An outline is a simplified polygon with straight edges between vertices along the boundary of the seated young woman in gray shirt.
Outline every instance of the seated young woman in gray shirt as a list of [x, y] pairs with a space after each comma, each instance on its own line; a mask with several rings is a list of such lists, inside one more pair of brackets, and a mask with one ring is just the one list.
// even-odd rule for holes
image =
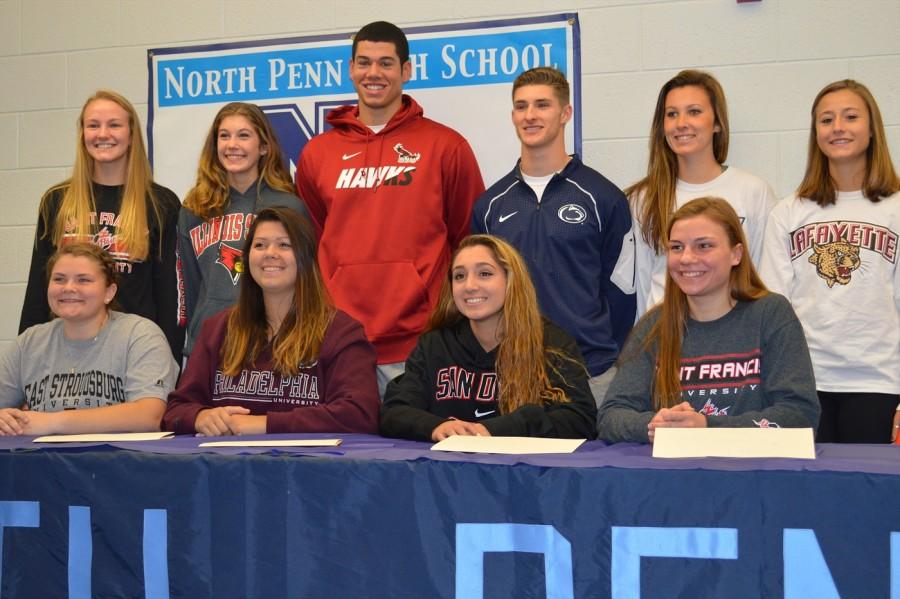
[[74, 433], [158, 431], [168, 393], [174, 386], [178, 370], [165, 336], [154, 322], [139, 316], [110, 310], [116, 291], [116, 264], [108, 253], [94, 244], [73, 243], [61, 247], [48, 262], [48, 302], [56, 318], [50, 322], [33, 326], [20, 335], [0, 356], [0, 435], [33, 435]]
[[656, 429], [666, 427], [816, 427], [820, 412], [812, 366], [803, 330], [787, 299], [767, 290], [752, 265], [738, 215], [724, 199], [698, 198], [686, 204], [674, 213], [666, 234], [667, 270], [664, 300], [637, 323], [619, 359], [619, 370], [598, 413], [599, 438], [611, 442], [652, 442]]

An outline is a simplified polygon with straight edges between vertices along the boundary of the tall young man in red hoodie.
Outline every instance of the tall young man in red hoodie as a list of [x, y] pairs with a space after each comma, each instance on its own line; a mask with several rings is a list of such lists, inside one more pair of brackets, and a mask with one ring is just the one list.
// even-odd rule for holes
[[452, 129], [425, 118], [421, 107], [401, 90], [412, 74], [407, 40], [401, 29], [382, 20], [364, 26], [354, 37], [350, 74], [358, 96], [358, 106], [343, 106], [328, 113], [327, 121], [334, 128], [311, 139], [301, 154], [296, 175], [297, 192], [305, 202], [320, 235], [318, 259], [327, 286], [337, 306], [361, 322], [378, 353], [378, 379], [381, 395], [388, 381], [403, 371], [403, 364], [434, 308], [452, 251], [469, 231], [472, 204], [485, 188], [474, 154], [465, 139]]

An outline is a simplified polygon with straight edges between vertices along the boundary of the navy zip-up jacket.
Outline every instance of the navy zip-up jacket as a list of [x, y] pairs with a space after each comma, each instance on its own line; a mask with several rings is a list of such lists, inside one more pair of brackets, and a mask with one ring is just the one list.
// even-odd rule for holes
[[[518, 162], [512, 171], [488, 189], [477, 201], [473, 211], [472, 232], [496, 235], [509, 241], [525, 258], [536, 289], [542, 312], [575, 338], [584, 357], [591, 376], [597, 376], [613, 365], [635, 318], [635, 295], [622, 292], [610, 279], [631, 230], [631, 218], [628, 203], [622, 191], [599, 173], [583, 164], [578, 155], [573, 155], [567, 165], [548, 182], [540, 203], [529, 185], [523, 180]], [[625, 251], [633, 251], [627, 243]]]

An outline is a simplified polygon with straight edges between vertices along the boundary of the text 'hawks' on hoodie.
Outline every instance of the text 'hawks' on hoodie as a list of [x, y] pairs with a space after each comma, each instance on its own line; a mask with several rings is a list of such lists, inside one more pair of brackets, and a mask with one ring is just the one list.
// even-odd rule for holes
[[422, 108], [409, 96], [403, 96], [402, 106], [378, 134], [358, 120], [358, 108], [346, 105], [330, 112], [326, 120], [334, 128], [311, 139], [302, 152], [296, 178], [298, 194], [304, 199], [320, 236], [318, 258], [325, 282], [337, 306], [364, 324], [367, 335], [377, 348], [379, 364], [404, 361], [435, 306], [451, 252], [468, 232], [472, 205], [485, 187], [471, 147], [461, 135], [449, 128], [424, 117]]

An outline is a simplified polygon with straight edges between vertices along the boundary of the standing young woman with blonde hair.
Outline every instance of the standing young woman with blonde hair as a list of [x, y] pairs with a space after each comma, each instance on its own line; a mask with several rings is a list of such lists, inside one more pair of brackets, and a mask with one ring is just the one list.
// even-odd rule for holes
[[768, 184], [755, 175], [725, 164], [729, 147], [729, 123], [725, 95], [719, 82], [710, 74], [694, 70], [684, 70], [665, 83], [658, 96], [650, 133], [650, 155], [646, 177], [624, 190], [631, 203], [634, 218], [635, 262], [635, 284], [637, 295], [637, 314], [638, 318], [662, 300], [666, 277], [667, 225], [673, 213], [691, 199], [706, 196], [722, 197], [730, 203], [740, 218], [749, 243], [747, 251], [756, 264], [761, 256], [767, 215], [775, 203], [774, 193]]
[[204, 320], [234, 303], [238, 296], [239, 282], [245, 269], [241, 248], [256, 213], [265, 207], [284, 206], [306, 215], [306, 209], [294, 194], [292, 180], [285, 166], [275, 133], [264, 113], [254, 104], [235, 102], [223, 106], [215, 116], [202, 149], [195, 186], [188, 192], [178, 222], [179, 245], [184, 289], [183, 320], [187, 327], [185, 354], [189, 355]]
[[35, 242], [19, 329], [20, 333], [31, 326], [48, 321], [51, 317], [48, 303], [45, 264], [58, 248], [73, 241], [89, 241], [108, 251], [115, 260], [120, 282], [117, 300], [124, 311], [137, 314], [156, 322], [164, 331], [174, 357], [180, 360], [184, 333], [178, 322], [176, 252], [176, 225], [180, 203], [173, 192], [153, 182], [137, 112], [129, 101], [115, 91], [99, 90], [86, 101], [79, 116], [75, 163], [70, 178], [48, 190], [41, 199]]
[[406, 362], [405, 372], [387, 385], [381, 417], [381, 431], [385, 436], [437, 441], [452, 435], [487, 435], [593, 438], [596, 409], [582, 357], [573, 338], [540, 315], [535, 291], [522, 257], [505, 241], [489, 235], [473, 235], [463, 239], [453, 258], [430, 324]]
[[858, 81], [844, 80], [828, 84], [817, 95], [812, 106], [806, 173], [796, 193], [780, 202], [770, 216], [761, 271], [768, 286], [789, 298], [803, 325], [812, 356], [822, 413], [817, 442], [884, 443], [897, 435], [900, 413], [896, 411], [900, 397], [900, 258], [897, 251], [900, 234], [900, 180], [892, 163], [880, 111], [870, 91]]
[[666, 231], [667, 247], [667, 270], [664, 299], [637, 323], [620, 357], [617, 374], [597, 415], [600, 439], [613, 442], [652, 442], [658, 427], [815, 427], [820, 415], [811, 363], [802, 328], [787, 299], [768, 291], [757, 274], [746, 251], [746, 239], [735, 210], [722, 198], [700, 198], [690, 201], [674, 213]]

